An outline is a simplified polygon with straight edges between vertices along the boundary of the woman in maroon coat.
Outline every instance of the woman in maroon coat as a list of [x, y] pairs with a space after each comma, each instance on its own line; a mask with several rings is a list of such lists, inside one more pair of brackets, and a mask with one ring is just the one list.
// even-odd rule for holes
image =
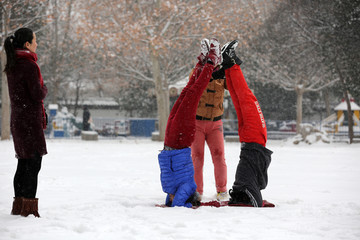
[[47, 154], [46, 144], [43, 129], [46, 129], [46, 116], [44, 108], [43, 101], [47, 93], [47, 89], [43, 82], [39, 67], [36, 62], [37, 60], [36, 50], [37, 46], [36, 40], [36, 36], [31, 29], [25, 28], [21, 28], [15, 32], [15, 34], [7, 38], [4, 45], [6, 51], [7, 61], [5, 68], [6, 76], [7, 74], [9, 92], [11, 104], [11, 131], [13, 138], [16, 155], [18, 159], [17, 169], [14, 178], [14, 188], [15, 194], [12, 211], [12, 215], [19, 215], [26, 216], [32, 214], [39, 218], [38, 207], [38, 199], [34, 197], [36, 196], [38, 174], [41, 167], [42, 156]]

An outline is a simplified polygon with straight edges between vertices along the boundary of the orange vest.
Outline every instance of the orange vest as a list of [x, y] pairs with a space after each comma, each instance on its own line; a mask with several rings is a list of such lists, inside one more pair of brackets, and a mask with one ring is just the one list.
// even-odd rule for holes
[[204, 91], [200, 99], [197, 110], [196, 115], [196, 119], [201, 120], [216, 121], [221, 119], [224, 111], [223, 103], [224, 93], [224, 89], [227, 88], [225, 79], [215, 79], [217, 80], [212, 80]]

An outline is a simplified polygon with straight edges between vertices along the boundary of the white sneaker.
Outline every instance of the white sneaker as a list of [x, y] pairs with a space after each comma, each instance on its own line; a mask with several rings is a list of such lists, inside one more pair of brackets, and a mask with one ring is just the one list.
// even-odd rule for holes
[[218, 192], [217, 195], [217, 197], [216, 197], [218, 201], [227, 201], [229, 198], [229, 196], [227, 192]]

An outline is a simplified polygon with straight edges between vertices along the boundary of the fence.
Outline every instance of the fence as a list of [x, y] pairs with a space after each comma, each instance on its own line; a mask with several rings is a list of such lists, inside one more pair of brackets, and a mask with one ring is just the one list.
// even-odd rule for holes
[[[284, 120], [266, 120], [267, 132], [267, 139], [278, 140], [285, 139], [296, 136], [296, 121], [292, 120], [282, 121]], [[336, 130], [336, 121], [331, 124], [323, 125], [321, 121], [314, 121], [312, 122], [303, 122], [309, 124], [310, 124], [320, 131], [325, 131], [328, 135], [330, 137], [336, 141], [343, 141], [349, 139], [348, 132], [348, 126], [338, 126], [337, 131]], [[228, 120], [224, 119], [224, 133], [225, 137], [228, 136], [238, 136], [237, 127], [237, 120]], [[360, 126], [358, 125], [353, 126], [354, 134], [355, 138], [360, 138]]]
[[[141, 137], [151, 137], [153, 132], [158, 131], [158, 120], [154, 118], [92, 118], [92, 130], [96, 131], [102, 138], [115, 138], [121, 136], [128, 137], [126, 136]], [[61, 120], [63, 126], [59, 128], [55, 128], [56, 124], [53, 123], [49, 124], [47, 129], [45, 132], [47, 138], [75, 138], [81, 135], [81, 119], [76, 119], [65, 118]], [[266, 120], [268, 139], [278, 140], [290, 138], [296, 135], [296, 121], [288, 121]], [[336, 121], [332, 124], [323, 125], [320, 121], [309, 122], [318, 129], [327, 132], [329, 137], [331, 137], [336, 141], [343, 141], [348, 139], [348, 126], [338, 126], [338, 132], [335, 131]], [[231, 119], [223, 119], [224, 132], [224, 136], [234, 136], [235, 139], [238, 134], [237, 127], [238, 123], [237, 120]], [[360, 125], [354, 125], [354, 134], [356, 138], [360, 138]]]

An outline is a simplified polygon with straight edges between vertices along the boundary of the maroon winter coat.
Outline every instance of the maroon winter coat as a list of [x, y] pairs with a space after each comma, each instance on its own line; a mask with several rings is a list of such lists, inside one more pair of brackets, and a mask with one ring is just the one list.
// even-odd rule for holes
[[17, 59], [16, 65], [13, 71], [7, 73], [8, 85], [11, 104], [11, 131], [15, 147], [16, 157], [22, 159], [26, 159], [33, 158], [36, 152], [41, 156], [47, 154], [46, 144], [43, 129], [43, 117], [44, 117], [42, 100], [44, 99], [47, 93], [47, 89], [45, 85], [41, 88], [40, 79], [40, 73], [37, 64], [29, 59], [20, 58], [22, 59]]

